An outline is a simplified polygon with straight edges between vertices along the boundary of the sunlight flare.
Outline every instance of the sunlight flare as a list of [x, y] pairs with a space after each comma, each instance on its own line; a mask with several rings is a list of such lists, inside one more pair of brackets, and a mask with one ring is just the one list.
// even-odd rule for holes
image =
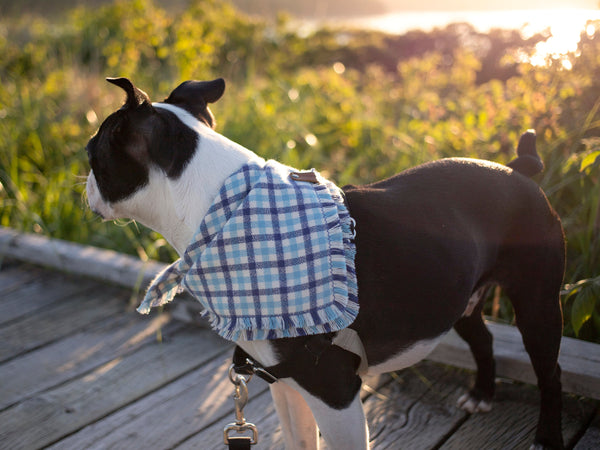
[[549, 58], [562, 60], [566, 69], [569, 63], [564, 56], [568, 53], [576, 52], [581, 33], [585, 33], [589, 36], [593, 35], [596, 30], [595, 24], [589, 22], [595, 20], [600, 20], [600, 10], [572, 9], [542, 9], [537, 10], [475, 11], [410, 11], [396, 12], [378, 16], [365, 17], [351, 20], [348, 24], [355, 27], [373, 29], [393, 34], [403, 34], [413, 30], [430, 31], [437, 28], [443, 28], [450, 24], [457, 23], [469, 23], [478, 31], [484, 33], [494, 29], [514, 29], [519, 30], [524, 38], [531, 37], [538, 33], [549, 31], [551, 36], [547, 41], [538, 43], [534, 54], [525, 60], [534, 65], [546, 65]]

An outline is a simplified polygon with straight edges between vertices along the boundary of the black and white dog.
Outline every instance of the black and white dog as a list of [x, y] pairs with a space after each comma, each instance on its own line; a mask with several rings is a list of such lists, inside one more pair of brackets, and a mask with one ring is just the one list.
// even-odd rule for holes
[[[560, 220], [537, 185], [528, 178], [544, 168], [535, 150], [535, 134], [527, 131], [520, 140], [517, 158], [507, 166], [480, 160], [453, 158], [427, 163], [380, 182], [343, 188], [349, 210], [356, 223], [356, 265], [360, 311], [350, 328], [356, 331], [365, 349], [369, 375], [405, 368], [424, 358], [453, 326], [468, 343], [479, 367], [474, 388], [459, 400], [459, 406], [471, 412], [490, 410], [495, 373], [491, 336], [482, 321], [483, 293], [492, 284], [500, 284], [513, 303], [517, 323], [536, 373], [541, 394], [540, 414], [534, 448], [562, 448], [560, 367], [557, 362], [562, 331], [562, 315], [559, 296], [565, 265], [565, 242]], [[127, 99], [123, 107], [108, 117], [86, 146], [91, 169], [86, 186], [91, 209], [106, 219], [132, 218], [161, 233], [181, 256], [225, 179], [243, 165], [262, 158], [213, 131], [214, 119], [206, 104], [219, 100], [226, 86], [222, 79], [207, 82], [189, 81], [178, 86], [163, 103], [154, 103], [125, 77], [107, 80], [125, 90]], [[243, 352], [271, 371], [279, 380], [270, 386], [288, 448], [318, 448], [317, 426], [331, 449], [368, 449], [368, 430], [359, 395], [361, 379], [357, 372], [361, 359], [354, 353], [331, 343], [335, 333], [306, 337], [236, 342]]]

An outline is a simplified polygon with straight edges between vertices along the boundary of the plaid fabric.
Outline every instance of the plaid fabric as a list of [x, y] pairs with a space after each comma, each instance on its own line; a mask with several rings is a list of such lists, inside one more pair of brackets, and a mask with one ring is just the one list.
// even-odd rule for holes
[[160, 273], [151, 285], [138, 311], [147, 314], [151, 308], [171, 301], [177, 292], [184, 287], [201, 302], [214, 329], [228, 340], [253, 340], [300, 336], [341, 330], [352, 323], [358, 313], [357, 285], [354, 265], [355, 247], [352, 239], [351, 218], [345, 206], [340, 189], [316, 173], [318, 184], [291, 180], [290, 175], [294, 170], [275, 161], [267, 161], [263, 167], [255, 163], [246, 165], [226, 180], [182, 258]]

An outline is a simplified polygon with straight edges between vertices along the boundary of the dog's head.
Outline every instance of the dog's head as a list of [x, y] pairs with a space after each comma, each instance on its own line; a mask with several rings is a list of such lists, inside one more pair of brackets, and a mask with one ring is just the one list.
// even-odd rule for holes
[[[104, 121], [95, 135], [91, 138], [86, 147], [91, 168], [87, 184], [88, 199], [91, 209], [106, 219], [113, 219], [126, 217], [141, 220], [138, 209], [149, 209], [147, 205], [161, 201], [161, 187], [165, 185], [164, 180], [175, 180], [179, 178], [195, 153], [199, 140], [198, 126], [214, 127], [215, 122], [207, 104], [217, 101], [223, 94], [225, 87], [224, 79], [209, 81], [187, 81], [178, 86], [162, 103], [152, 104], [147, 94], [133, 85], [128, 78], [107, 78], [109, 82], [122, 88], [127, 95], [125, 104]], [[172, 111], [186, 113], [190, 120], [185, 123], [181, 118], [182, 114], [176, 114]]]

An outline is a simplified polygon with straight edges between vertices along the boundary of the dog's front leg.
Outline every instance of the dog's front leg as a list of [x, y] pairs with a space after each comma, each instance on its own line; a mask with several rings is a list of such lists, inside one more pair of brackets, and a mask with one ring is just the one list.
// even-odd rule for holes
[[322, 436], [327, 444], [327, 448], [331, 450], [368, 450], [369, 435], [367, 423], [360, 397], [360, 388], [351, 403], [346, 407], [342, 409], [338, 409], [331, 406], [306, 391], [293, 381], [288, 379], [289, 383], [302, 397], [312, 412], [315, 418]]
[[303, 449], [310, 450], [317, 450], [319, 446], [317, 425], [313, 415], [308, 405], [297, 391], [283, 382], [280, 381], [270, 385], [270, 389], [275, 406], [282, 428], [286, 449], [291, 450]]

